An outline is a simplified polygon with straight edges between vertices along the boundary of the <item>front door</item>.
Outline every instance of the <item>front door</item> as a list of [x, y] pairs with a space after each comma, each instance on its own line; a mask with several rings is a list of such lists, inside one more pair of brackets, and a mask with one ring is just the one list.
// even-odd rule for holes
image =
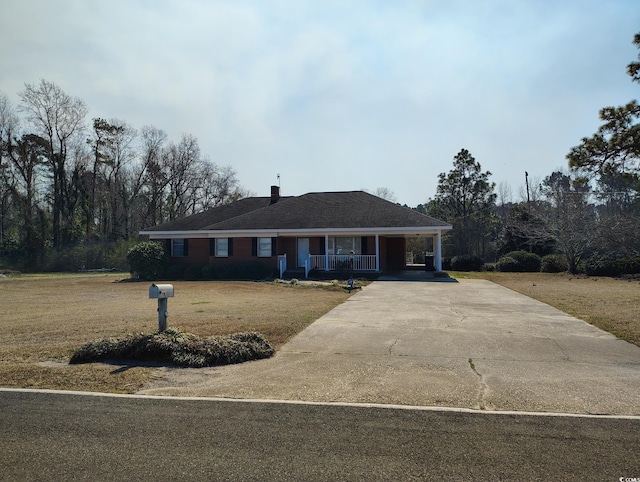
[[297, 267], [305, 267], [305, 262], [309, 257], [310, 252], [309, 249], [309, 238], [297, 238]]

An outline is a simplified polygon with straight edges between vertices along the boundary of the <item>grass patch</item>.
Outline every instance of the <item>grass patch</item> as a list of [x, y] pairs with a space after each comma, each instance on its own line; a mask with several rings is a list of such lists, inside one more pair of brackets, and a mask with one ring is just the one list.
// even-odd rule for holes
[[276, 350], [258, 333], [238, 333], [226, 336], [201, 337], [172, 328], [148, 335], [142, 334], [128, 336], [121, 339], [105, 338], [89, 343], [74, 352], [70, 360], [71, 364], [87, 363], [112, 359], [123, 360], [165, 362], [184, 367], [199, 368], [240, 363], [270, 357]]
[[[3, 296], [3, 312], [0, 318], [0, 339], [2, 343], [0, 354], [0, 383], [3, 387], [65, 389], [133, 394], [154, 378], [158, 369], [144, 366], [118, 367], [102, 363], [67, 364], [75, 351], [93, 340], [109, 338], [124, 339], [132, 333], [154, 333], [158, 330], [157, 300], [147, 298], [150, 282], [118, 282], [129, 277], [127, 273], [77, 273], [73, 274], [22, 275], [0, 278], [0, 290]], [[341, 290], [326, 289], [322, 286], [284, 285], [273, 283], [200, 281], [196, 282], [174, 281], [175, 295], [168, 303], [168, 326], [202, 338], [222, 336], [245, 332], [259, 332], [275, 350], [318, 318], [348, 298], [349, 294]]]

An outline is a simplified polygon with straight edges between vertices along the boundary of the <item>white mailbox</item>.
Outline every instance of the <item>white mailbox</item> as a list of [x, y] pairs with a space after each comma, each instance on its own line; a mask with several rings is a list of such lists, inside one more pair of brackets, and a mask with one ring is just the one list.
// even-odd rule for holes
[[172, 297], [174, 297], [174, 289], [173, 285], [169, 284], [152, 284], [149, 290], [149, 299], [162, 299]]

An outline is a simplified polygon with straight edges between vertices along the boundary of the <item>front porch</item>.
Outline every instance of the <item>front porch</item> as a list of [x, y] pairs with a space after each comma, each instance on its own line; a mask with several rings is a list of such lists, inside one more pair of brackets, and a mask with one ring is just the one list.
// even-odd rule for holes
[[[367, 236], [340, 236], [332, 237], [328, 235], [321, 237], [279, 237], [277, 241], [278, 251], [278, 269], [281, 279], [287, 271], [289, 276], [308, 278], [311, 271], [321, 274], [335, 272], [350, 275], [354, 274], [363, 276], [377, 274], [384, 272], [418, 268], [418, 264], [413, 267], [407, 256], [407, 237], [401, 235], [385, 236], [376, 234]], [[422, 265], [422, 271], [441, 271], [440, 243], [441, 239], [440, 232], [423, 236], [432, 241], [433, 252], [426, 253], [425, 261], [428, 266]]]

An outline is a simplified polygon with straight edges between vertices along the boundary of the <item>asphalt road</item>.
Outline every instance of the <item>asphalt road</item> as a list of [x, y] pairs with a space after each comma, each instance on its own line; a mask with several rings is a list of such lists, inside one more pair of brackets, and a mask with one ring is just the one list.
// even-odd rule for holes
[[353, 406], [151, 398], [0, 390], [0, 480], [389, 480], [594, 480], [613, 481], [640, 476], [640, 419], [589, 417], [514, 415]]

